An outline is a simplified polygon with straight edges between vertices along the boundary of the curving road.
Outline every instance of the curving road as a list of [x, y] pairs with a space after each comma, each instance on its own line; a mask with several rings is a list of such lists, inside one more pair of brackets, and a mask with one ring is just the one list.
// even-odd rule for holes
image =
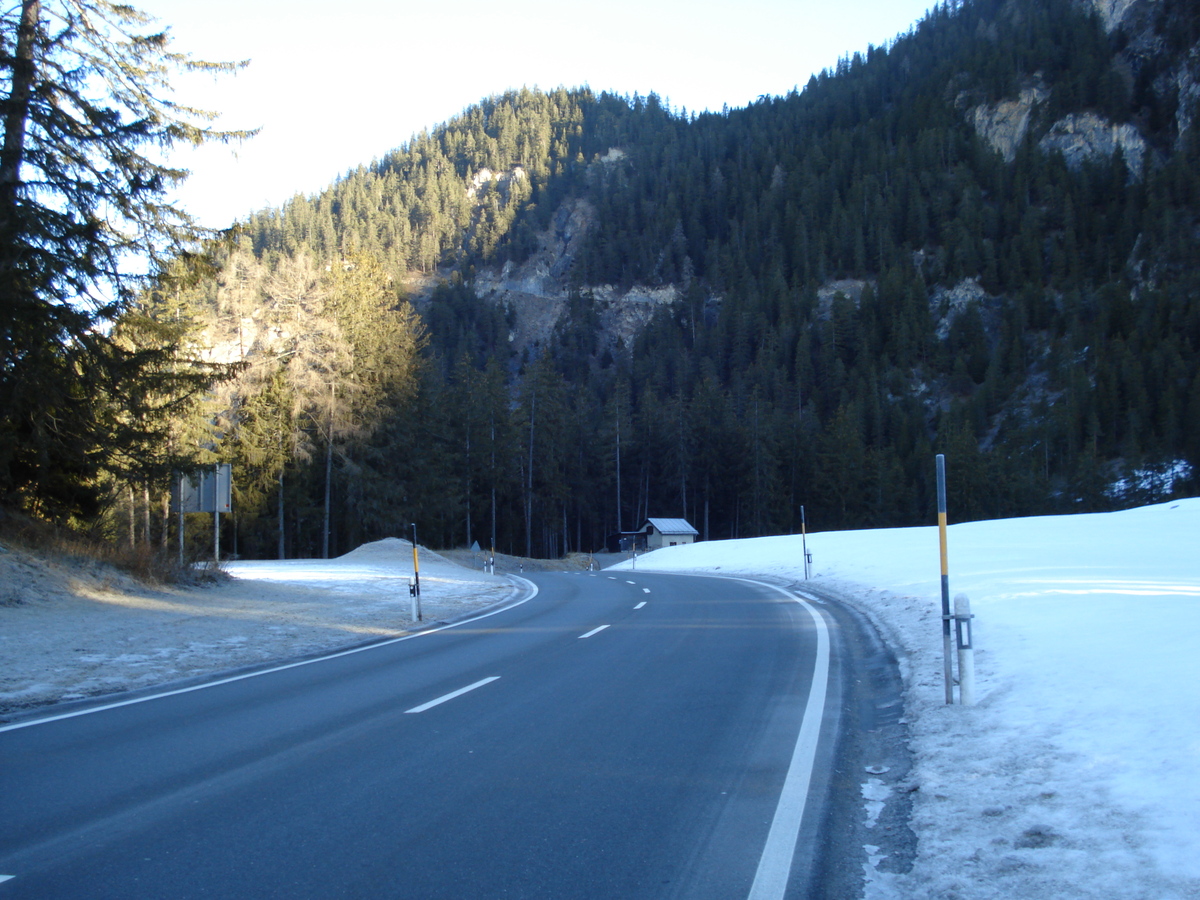
[[831, 812], [825, 798], [839, 790], [831, 770], [848, 703], [834, 617], [827, 608], [773, 587], [729, 579], [603, 573], [530, 575], [537, 594], [519, 605], [456, 626], [343, 654], [60, 718], [0, 725], [0, 900], [11, 898], [608, 898], [833, 896], [820, 886], [830, 871], [856, 869], [824, 829], [851, 814]]

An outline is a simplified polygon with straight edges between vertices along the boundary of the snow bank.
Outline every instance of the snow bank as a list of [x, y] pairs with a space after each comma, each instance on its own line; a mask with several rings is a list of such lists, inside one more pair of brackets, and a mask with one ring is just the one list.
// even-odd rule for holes
[[[919, 858], [911, 873], [899, 876], [873, 872], [867, 897], [1050, 898], [1200, 898], [1200, 498], [1115, 513], [977, 522], [949, 527], [950, 592], [969, 594], [975, 618], [976, 707], [945, 707], [942, 668], [939, 549], [936, 527], [811, 534], [806, 541], [814, 559], [814, 581], [841, 594], [870, 614], [901, 657], [917, 784], [913, 824], [919, 838]], [[799, 535], [665, 548], [637, 559], [638, 569], [771, 575], [795, 581], [804, 579]]]

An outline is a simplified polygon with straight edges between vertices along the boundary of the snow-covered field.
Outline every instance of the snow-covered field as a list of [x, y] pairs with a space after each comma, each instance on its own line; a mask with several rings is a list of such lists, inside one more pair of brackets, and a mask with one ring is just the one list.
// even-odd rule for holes
[[[906, 684], [906, 712], [915, 760], [911, 781], [919, 856], [909, 874], [868, 871], [867, 900], [1028, 900], [1087, 898], [1110, 900], [1183, 900], [1200, 897], [1200, 498], [1112, 514], [1022, 519], [952, 525], [949, 530], [950, 592], [969, 594], [975, 615], [976, 707], [944, 705], [938, 539], [935, 527], [814, 534], [807, 539], [815, 564], [814, 581], [865, 610], [899, 655]], [[336, 560], [234, 563], [232, 582], [214, 588], [152, 591], [111, 576], [60, 570], [0, 547], [0, 710], [82, 697], [318, 651], [409, 630], [410, 544], [394, 539], [365, 546]], [[804, 579], [799, 536], [708, 543], [659, 551], [637, 559], [637, 568], [763, 576], [794, 582]], [[422, 593], [427, 619], [457, 617], [514, 595], [514, 581], [466, 569], [422, 551]], [[864, 772], [864, 819], [871, 821], [888, 797]]]
[[[908, 875], [870, 871], [867, 898], [1173, 900], [1200, 897], [1200, 498], [1115, 513], [955, 524], [947, 530], [951, 594], [967, 593], [975, 618], [976, 706], [944, 705], [939, 542], [936, 527], [814, 534], [806, 540], [814, 559], [813, 582], [833, 589], [870, 615], [901, 658], [906, 684], [906, 711], [915, 759], [913, 827], [918, 836], [918, 859]], [[696, 544], [657, 551], [636, 560], [637, 569], [764, 575], [803, 580], [800, 536]]]

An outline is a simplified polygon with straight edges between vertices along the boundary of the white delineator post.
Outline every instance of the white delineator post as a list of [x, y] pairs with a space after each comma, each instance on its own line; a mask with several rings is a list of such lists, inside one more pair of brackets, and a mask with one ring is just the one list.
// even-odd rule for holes
[[960, 593], [954, 597], [954, 616], [957, 634], [958, 654], [959, 698], [961, 705], [970, 706], [974, 705], [974, 666], [971, 622], [970, 603], [967, 594]]

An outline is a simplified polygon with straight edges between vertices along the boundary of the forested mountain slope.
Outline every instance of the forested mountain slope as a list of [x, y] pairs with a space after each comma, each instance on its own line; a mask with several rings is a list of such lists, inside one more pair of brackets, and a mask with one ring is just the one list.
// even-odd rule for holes
[[[655, 96], [624, 98], [582, 90], [520, 91], [488, 99], [315, 195], [254, 216], [220, 274], [181, 293], [157, 292], [149, 306], [190, 312], [229, 356], [253, 362], [229, 391], [221, 436], [241, 471], [239, 535], [246, 553], [274, 552], [282, 531], [288, 554], [315, 553], [325, 521], [335, 550], [416, 524], [432, 544], [497, 543], [503, 550], [547, 555], [599, 547], [605, 534], [652, 516], [686, 516], [709, 538], [798, 531], [801, 504], [814, 528], [913, 524], [930, 519], [934, 453], [948, 455], [952, 519], [1110, 508], [1195, 489], [1200, 455], [1200, 136], [1200, 10], [1184, 0], [1081, 3], [1068, 0], [977, 0], [941, 7], [889, 46], [847, 56], [796, 91], [740, 109], [697, 115], [665, 108]], [[313, 332], [338, 337], [323, 349], [299, 346]], [[386, 329], [408, 349], [388, 363]]]

